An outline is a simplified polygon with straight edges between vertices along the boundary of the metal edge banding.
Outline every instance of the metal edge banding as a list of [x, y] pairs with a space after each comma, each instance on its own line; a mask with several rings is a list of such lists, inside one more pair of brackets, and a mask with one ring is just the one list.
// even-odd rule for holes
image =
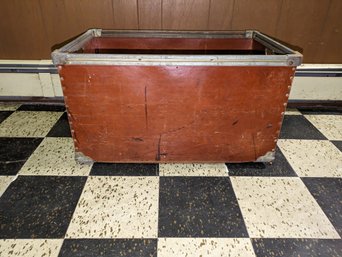
[[99, 54], [95, 56], [92, 54], [67, 54], [65, 60], [65, 64], [73, 64], [102, 65], [134, 65], [149, 66], [147, 65], [155, 66], [159, 65], [174, 66], [255, 66], [288, 66], [288, 55], [282, 55], [267, 56], [259, 55], [201, 55], [196, 56], [192, 55], [138, 55], [121, 55]]
[[172, 31], [144, 30], [102, 30], [101, 36], [106, 37], [137, 37], [144, 38], [149, 37], [178, 38], [252, 38], [250, 31], [231, 31], [227, 32], [221, 31]]
[[[69, 64], [104, 65], [170, 65], [175, 66], [179, 65], [188, 66], [194, 65], [195, 66], [249, 66], [299, 66], [302, 60], [302, 55], [284, 46], [270, 38], [256, 31], [246, 31], [216, 32], [208, 32], [190, 31], [184, 32], [170, 31], [166, 32], [160, 31], [138, 31], [132, 30], [128, 31], [120, 30], [111, 30], [91, 29], [60, 49], [56, 50], [52, 53], [52, 58], [55, 65]], [[139, 35], [143, 37], [154, 35], [160, 37], [172, 37], [189, 38], [194, 37], [213, 38], [220, 37], [227, 38], [237, 36], [243, 38], [252, 38], [260, 40], [260, 43], [268, 45], [273, 49], [282, 51], [289, 54], [277, 55], [201, 55], [196, 56], [178, 55], [140, 55], [98, 54], [77, 54], [69, 52], [79, 50], [89, 40], [94, 37], [103, 36], [107, 35], [114, 36], [130, 35], [131, 37]]]
[[94, 37], [94, 31], [98, 31], [96, 29], [92, 29], [87, 31], [83, 34], [74, 40], [59, 49], [54, 50], [51, 54], [52, 60], [55, 65], [57, 65], [65, 63], [67, 56], [68, 52], [76, 51], [80, 49], [87, 41]]
[[148, 62], [140, 61], [126, 61], [120, 60], [122, 61], [110, 60], [94, 60], [70, 59], [64, 64], [71, 65], [109, 65], [132, 66], [289, 66], [287, 61], [268, 61], [270, 62], [262, 61], [241, 61], [243, 60], [234, 61], [228, 62], [230, 61], [218, 62], [219, 61], [211, 62], [204, 62], [196, 61], [198, 62], [190, 61], [186, 62], [174, 61], [167, 62], [163, 61], [156, 61], [158, 60]]
[[69, 51], [75, 51], [80, 49], [84, 44], [85, 43], [90, 39], [94, 37], [94, 29], [90, 30], [89, 30], [72, 41], [61, 48], [59, 50], [60, 52]]
[[262, 33], [258, 31], [254, 31], [253, 38], [259, 42], [263, 44], [268, 44], [276, 49], [281, 50], [282, 50], [284, 54], [291, 54], [295, 53], [295, 51], [285, 46]]
[[258, 42], [270, 49], [274, 51], [281, 51], [281, 54], [286, 54], [288, 57], [288, 65], [291, 66], [298, 66], [302, 64], [302, 58], [303, 58], [302, 54], [287, 47], [282, 44], [263, 34], [258, 31], [254, 31], [253, 36], [254, 39]]

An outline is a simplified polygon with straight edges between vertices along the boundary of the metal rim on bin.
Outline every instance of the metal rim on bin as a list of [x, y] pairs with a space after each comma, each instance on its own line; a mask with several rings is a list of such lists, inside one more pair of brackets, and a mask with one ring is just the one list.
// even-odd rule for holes
[[[302, 54], [287, 47], [267, 36], [257, 31], [248, 30], [246, 31], [231, 31], [227, 32], [217, 31], [212, 32], [192, 31], [148, 31], [126, 30], [111, 30], [91, 29], [86, 32], [71, 42], [59, 49], [53, 51], [52, 58], [55, 65], [73, 64], [92, 65], [134, 65], [159, 66], [163, 65], [172, 66], [299, 66], [302, 61]], [[277, 53], [276, 55], [186, 55], [164, 54], [101, 54], [77, 53], [72, 53], [81, 49], [88, 41], [95, 37], [102, 37], [100, 36], [113, 37], [150, 37], [173, 38], [252, 38], [266, 47]]]

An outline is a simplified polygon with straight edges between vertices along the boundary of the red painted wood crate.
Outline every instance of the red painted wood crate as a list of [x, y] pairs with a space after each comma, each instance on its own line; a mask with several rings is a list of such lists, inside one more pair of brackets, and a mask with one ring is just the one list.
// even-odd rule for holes
[[88, 31], [68, 44], [52, 53], [53, 61], [58, 67], [78, 161], [119, 162], [243, 162], [257, 161], [266, 162], [272, 161], [296, 67], [302, 62], [302, 55], [290, 49], [257, 31], [223, 32], [119, 31], [95, 29]]

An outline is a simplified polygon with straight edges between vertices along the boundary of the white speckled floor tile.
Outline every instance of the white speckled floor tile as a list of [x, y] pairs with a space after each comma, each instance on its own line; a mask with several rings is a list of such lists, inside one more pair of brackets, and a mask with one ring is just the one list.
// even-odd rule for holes
[[0, 196], [2, 195], [10, 184], [11, 182], [15, 180], [16, 176], [0, 176]]
[[29, 239], [5, 239], [0, 241], [0, 256], [9, 257], [17, 256], [34, 257], [57, 257], [60, 249], [62, 245], [63, 241], [62, 239], [33, 239], [35, 240]]
[[232, 184], [243, 215], [248, 232], [250, 237], [255, 238], [265, 237], [272, 238], [340, 238], [338, 234], [318, 204], [314, 199], [303, 183], [300, 178], [252, 177], [231, 177]]
[[5, 103], [0, 103], [0, 111], [13, 111], [17, 110], [20, 106], [21, 104]]
[[21, 169], [19, 172], [19, 175], [49, 175], [54, 176], [58, 175], [67, 176], [87, 176], [90, 172], [92, 164], [79, 164], [75, 159], [74, 147], [72, 138], [45, 138]]
[[174, 256], [181, 257], [185, 256], [190, 257], [206, 256], [239, 257], [237, 256], [246, 257], [251, 257], [255, 256], [253, 248], [250, 239], [246, 238], [158, 238], [158, 257], [165, 257]]
[[330, 140], [342, 140], [342, 115], [305, 115], [305, 118], [307, 118], [324, 136]]
[[225, 164], [223, 163], [212, 163], [194, 164], [190, 164], [192, 163], [186, 164], [181, 163], [177, 164], [160, 164], [159, 167], [159, 172], [160, 176], [228, 176], [228, 170]]
[[278, 145], [281, 149], [283, 153], [292, 167], [299, 176], [304, 177], [342, 177], [342, 153], [330, 142], [326, 140], [279, 140]]
[[296, 109], [286, 109], [285, 115], [303, 115]]
[[159, 177], [121, 177], [103, 176], [99, 177], [91, 176], [88, 179], [75, 211], [67, 232], [66, 238], [156, 238], [158, 229], [158, 207]]
[[63, 113], [61, 112], [47, 112], [41, 111], [37, 112], [29, 111], [17, 111], [12, 114], [5, 120], [0, 124], [0, 137], [43, 137], [47, 135], [47, 134]]

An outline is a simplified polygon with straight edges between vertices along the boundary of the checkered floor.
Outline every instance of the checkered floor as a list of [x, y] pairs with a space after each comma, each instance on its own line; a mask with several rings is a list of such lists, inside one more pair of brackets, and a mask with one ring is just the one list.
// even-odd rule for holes
[[290, 110], [286, 114], [276, 154], [276, 160], [272, 165], [258, 163], [236, 164], [106, 164], [80, 165], [74, 161], [73, 145], [64, 107], [31, 105], [2, 105], [0, 107], [0, 242], [0, 256], [185, 256], [342, 256], [342, 114], [338, 113]]

